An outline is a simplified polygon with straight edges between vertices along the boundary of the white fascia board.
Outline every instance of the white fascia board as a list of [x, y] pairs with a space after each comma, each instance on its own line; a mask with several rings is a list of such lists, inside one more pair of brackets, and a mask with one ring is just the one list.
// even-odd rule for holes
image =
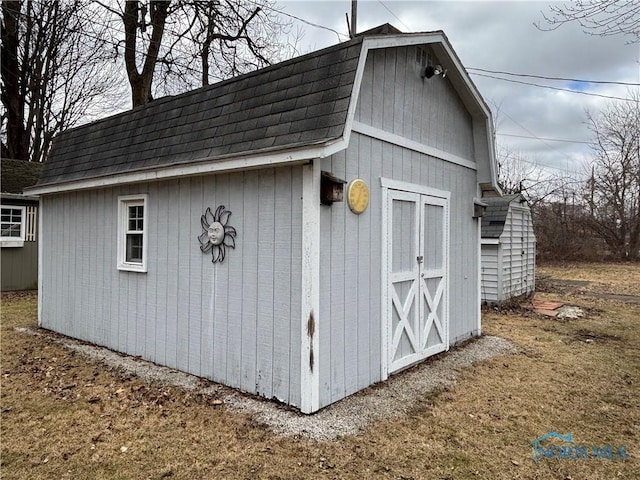
[[37, 186], [27, 189], [30, 195], [39, 195], [120, 185], [170, 179], [174, 178], [265, 167], [270, 167], [287, 164], [299, 163], [316, 158], [325, 158], [346, 148], [348, 143], [342, 137], [325, 143], [297, 149], [284, 150], [267, 153], [255, 153], [219, 159], [213, 158], [199, 160], [195, 163], [162, 167], [154, 169], [123, 173], [50, 185]]

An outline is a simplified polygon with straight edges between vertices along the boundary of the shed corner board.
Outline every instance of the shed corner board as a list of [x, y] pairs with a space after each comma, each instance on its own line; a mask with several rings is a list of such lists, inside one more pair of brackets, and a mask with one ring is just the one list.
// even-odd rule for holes
[[319, 250], [320, 228], [320, 162], [316, 160], [304, 165], [302, 183], [302, 265], [301, 288], [302, 297], [301, 320], [301, 353], [300, 358], [301, 392], [300, 410], [304, 413], [312, 413], [320, 409], [320, 398], [319, 391], [320, 387], [319, 372], [320, 366], [319, 329], [321, 325], [318, 318], [319, 306], [320, 257]]

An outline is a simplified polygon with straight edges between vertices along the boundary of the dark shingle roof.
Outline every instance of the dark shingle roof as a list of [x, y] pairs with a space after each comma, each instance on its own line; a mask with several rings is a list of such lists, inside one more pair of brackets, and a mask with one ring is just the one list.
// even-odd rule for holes
[[200, 161], [209, 161], [229, 155], [315, 144], [339, 138], [343, 133], [362, 43], [362, 36], [347, 42], [219, 83], [176, 96], [163, 98], [130, 111], [64, 132], [56, 137], [38, 185], [43, 185]]
[[490, 197], [482, 198], [482, 202], [488, 205], [482, 218], [481, 229], [481, 238], [499, 238], [503, 232], [510, 205], [514, 200], [525, 200], [521, 194], [511, 194], [500, 197]]
[[25, 188], [33, 185], [37, 182], [43, 168], [43, 164], [38, 162], [31, 162], [22, 160], [10, 159], [3, 159], [0, 163], [0, 189], [2, 193], [22, 194]]

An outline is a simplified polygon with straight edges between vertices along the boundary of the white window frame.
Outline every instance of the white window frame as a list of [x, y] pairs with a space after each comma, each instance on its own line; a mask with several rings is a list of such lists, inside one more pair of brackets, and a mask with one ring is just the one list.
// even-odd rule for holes
[[5, 209], [17, 210], [21, 210], [20, 235], [19, 237], [7, 236], [0, 236], [0, 247], [23, 247], [25, 239], [26, 231], [26, 207], [17, 205], [0, 205], [0, 212]]
[[[147, 273], [147, 248], [148, 227], [147, 223], [148, 215], [148, 195], [144, 194], [137, 195], [118, 196], [118, 221], [117, 244], [117, 270]], [[143, 223], [143, 231], [135, 231], [136, 234], [142, 234], [143, 243], [142, 248], [142, 262], [132, 262], [126, 260], [126, 241], [128, 232], [128, 223], [129, 219], [128, 214], [130, 206], [143, 206], [144, 210]]]

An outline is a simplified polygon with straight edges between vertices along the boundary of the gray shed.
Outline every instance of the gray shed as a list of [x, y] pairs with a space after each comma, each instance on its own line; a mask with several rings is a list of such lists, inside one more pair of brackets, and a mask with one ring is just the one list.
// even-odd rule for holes
[[245, 75], [181, 95], [160, 99], [140, 108], [62, 133], [55, 140], [43, 174], [33, 193], [41, 194], [42, 222], [39, 322], [41, 326], [216, 381], [313, 412], [480, 332], [480, 224], [474, 216], [474, 201], [496, 184], [490, 112], [442, 32], [412, 34], [362, 35], [349, 41]]
[[482, 222], [482, 302], [495, 303], [504, 301], [514, 297], [531, 293], [535, 290], [535, 274], [536, 242], [530, 208], [524, 197], [520, 193], [498, 197], [490, 197], [481, 199], [487, 206]]

